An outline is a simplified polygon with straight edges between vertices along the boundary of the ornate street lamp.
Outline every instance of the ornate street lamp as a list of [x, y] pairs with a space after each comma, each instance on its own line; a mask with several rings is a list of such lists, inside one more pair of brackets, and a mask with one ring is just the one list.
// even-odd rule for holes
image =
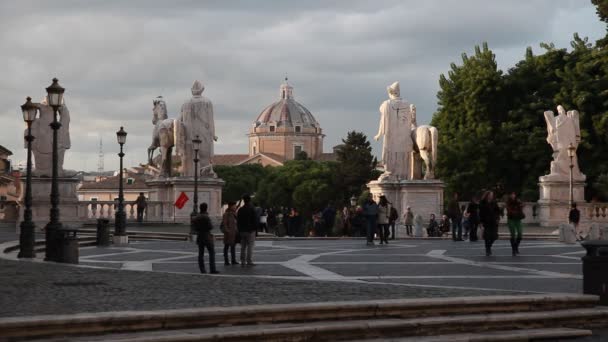
[[18, 258], [35, 258], [35, 253], [34, 249], [35, 241], [35, 225], [32, 221], [32, 212], [31, 208], [32, 204], [31, 177], [32, 166], [31, 155], [31, 144], [34, 139], [31, 133], [31, 126], [36, 117], [38, 110], [38, 106], [31, 102], [31, 97], [27, 97], [26, 103], [21, 106], [23, 118], [27, 125], [27, 134], [25, 138], [27, 142], [27, 168], [25, 194], [25, 206], [23, 220], [20, 226], [20, 250], [18, 254]]
[[126, 142], [127, 133], [121, 126], [119, 131], [116, 131], [117, 141], [120, 146], [120, 151], [118, 155], [120, 157], [119, 180], [119, 187], [118, 206], [117, 210], [115, 214], [115, 231], [114, 235], [118, 237], [126, 236], [126, 214], [124, 211], [124, 202], [123, 179], [123, 156], [124, 158], [123, 146]]
[[46, 227], [45, 256], [45, 260], [56, 261], [60, 261], [60, 250], [62, 242], [62, 237], [59, 233], [62, 227], [60, 220], [59, 198], [58, 179], [58, 131], [61, 127], [61, 123], [58, 120], [57, 113], [63, 102], [63, 96], [65, 89], [58, 84], [58, 79], [54, 78], [52, 84], [46, 88], [48, 103], [53, 109], [54, 114], [53, 121], [50, 125], [53, 131], [52, 150], [52, 168], [51, 189], [50, 200], [51, 204], [50, 215], [50, 220]]
[[573, 202], [573, 169], [574, 165], [573, 163], [573, 159], [576, 153], [576, 148], [571, 142], [568, 148], [567, 147], [567, 152], [570, 159], [570, 163], [569, 168], [570, 166], [569, 183], [569, 202], [570, 208], [572, 208]]
[[[191, 214], [191, 219], [197, 216], [198, 210], [198, 164], [199, 160], [198, 155], [202, 142], [198, 134], [192, 141], [194, 153], [194, 185], [193, 206], [193, 210]], [[191, 233], [195, 233], [194, 232], [193, 228], [191, 224]]]

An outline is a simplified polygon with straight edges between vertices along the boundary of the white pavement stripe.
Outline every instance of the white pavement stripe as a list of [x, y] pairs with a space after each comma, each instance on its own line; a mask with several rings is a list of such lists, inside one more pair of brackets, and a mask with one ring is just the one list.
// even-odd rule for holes
[[121, 269], [123, 270], [144, 271], [152, 271], [152, 263], [148, 262], [126, 262], [122, 265]]
[[563, 278], [582, 279], [582, 276], [574, 274], [563, 273], [531, 269], [516, 267], [485, 263], [473, 261], [467, 259], [457, 258], [449, 256], [443, 255], [433, 255], [429, 257], [431, 257], [453, 262], [456, 263], [466, 265], [486, 268], [490, 268], [507, 271], [515, 272], [530, 273], [534, 274], [547, 276], [555, 278]]
[[311, 265], [308, 262], [318, 257], [320, 255], [302, 255], [296, 258], [295, 258], [281, 264], [284, 266], [291, 269], [315, 279], [322, 280], [347, 280], [343, 276], [325, 269]]
[[442, 255], [447, 251], [445, 250], [432, 250], [425, 254], [431, 256], [439, 255]]
[[347, 279], [374, 280], [372, 279], [556, 279], [548, 276], [532, 275], [439, 275], [437, 276], [354, 276], [344, 277]]

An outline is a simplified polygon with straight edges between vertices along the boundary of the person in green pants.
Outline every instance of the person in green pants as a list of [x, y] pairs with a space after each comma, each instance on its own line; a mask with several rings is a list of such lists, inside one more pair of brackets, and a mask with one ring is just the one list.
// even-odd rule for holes
[[525, 217], [523, 210], [523, 206], [521, 200], [517, 196], [515, 192], [512, 192], [509, 197], [506, 204], [507, 214], [507, 223], [510, 233], [510, 239], [512, 250], [512, 255], [516, 257], [519, 253], [519, 245], [522, 239], [522, 221]]

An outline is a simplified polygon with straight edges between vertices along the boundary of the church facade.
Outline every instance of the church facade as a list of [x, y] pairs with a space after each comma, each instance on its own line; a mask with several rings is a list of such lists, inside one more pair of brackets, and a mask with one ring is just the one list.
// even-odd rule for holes
[[279, 88], [279, 100], [265, 107], [253, 122], [248, 134], [249, 142], [248, 155], [214, 155], [213, 164], [222, 165], [261, 164], [261, 165], [280, 166], [286, 161], [295, 159], [301, 152], [305, 152], [309, 159], [322, 161], [335, 160], [335, 153], [323, 153], [323, 140], [325, 136], [319, 123], [308, 109], [294, 99], [293, 88], [286, 80]]

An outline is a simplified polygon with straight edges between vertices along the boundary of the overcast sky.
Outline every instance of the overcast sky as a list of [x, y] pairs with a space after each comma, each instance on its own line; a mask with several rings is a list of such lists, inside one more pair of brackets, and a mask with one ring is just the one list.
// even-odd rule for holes
[[[451, 62], [461, 63], [461, 52], [472, 53], [475, 45], [487, 41], [503, 70], [507, 70], [523, 57], [527, 45], [540, 54], [539, 42], [554, 42], [557, 47], [568, 47], [574, 31], [595, 41], [605, 35], [605, 27], [596, 16], [594, 8], [588, 0], [541, 0], [331, 1], [60, 1], [0, 1], [0, 144], [14, 151], [13, 162], [25, 160], [22, 138], [24, 125], [19, 107], [28, 95], [39, 101], [55, 76], [66, 89], [66, 101], [71, 113], [72, 148], [66, 155], [65, 168], [96, 171], [99, 139], [103, 139], [106, 171], [117, 168], [118, 162], [115, 132], [123, 125], [128, 132], [126, 166], [145, 162], [151, 135], [152, 99], [161, 94], [166, 99], [170, 117], [176, 117], [182, 103], [190, 97], [190, 88], [194, 80], [200, 79], [206, 86], [205, 94], [214, 104], [218, 141], [215, 148], [217, 154], [248, 153], [246, 134], [251, 123], [265, 106], [278, 99], [280, 85], [286, 74], [294, 90], [295, 99], [309, 109], [321, 124], [326, 135], [325, 150], [330, 151], [349, 130], [362, 131], [371, 138], [377, 131], [380, 103], [386, 99], [386, 85], [399, 80], [403, 98], [417, 105], [419, 124], [428, 123], [437, 107], [438, 76], [448, 71]], [[380, 144], [374, 142], [374, 153], [379, 154]]]

